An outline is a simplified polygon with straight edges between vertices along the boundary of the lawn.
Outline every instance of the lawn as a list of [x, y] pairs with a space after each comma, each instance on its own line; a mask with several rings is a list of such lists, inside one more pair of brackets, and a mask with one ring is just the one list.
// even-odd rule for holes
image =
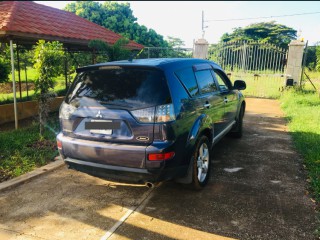
[[[6, 104], [13, 103], [13, 93], [6, 94], [4, 93], [5, 94], [0, 94], [0, 105], [2, 104]], [[21, 101], [27, 101], [36, 100], [36, 97], [34, 93], [34, 90], [29, 90], [28, 93], [28, 98], [27, 95], [27, 91], [22, 91], [22, 99]], [[54, 90], [54, 92], [56, 92], [58, 96], [64, 96], [65, 94], [65, 87], [64, 83], [58, 82], [55, 87]], [[20, 97], [19, 92], [17, 92], [16, 95], [17, 101], [20, 102]]]
[[244, 72], [239, 71], [239, 72], [233, 71], [229, 76], [232, 82], [236, 80], [245, 80], [247, 87], [243, 92], [245, 96], [277, 99], [281, 96], [281, 91], [284, 85], [285, 81], [285, 77], [279, 72], [267, 72], [256, 74], [258, 73], [248, 71]]
[[281, 98], [281, 106], [284, 111], [289, 124], [289, 129], [292, 136], [296, 148], [303, 157], [305, 166], [308, 172], [308, 181], [310, 184], [310, 189], [314, 198], [320, 203], [320, 123], [320, 98], [317, 93], [310, 91], [296, 91], [292, 89], [284, 93]]
[[0, 157], [0, 182], [13, 178], [30, 171], [36, 168], [44, 165], [51, 161], [58, 154], [57, 150], [55, 137], [59, 130], [58, 113], [50, 114], [50, 118], [46, 126], [44, 137], [40, 137], [39, 132], [39, 124], [37, 123], [37, 119], [28, 127], [15, 130], [0, 132], [0, 144], [1, 148]]
[[[53, 80], [55, 80], [55, 84], [54, 91], [59, 95], [57, 96], [61, 96], [65, 95], [65, 75], [61, 75]], [[0, 91], [0, 104], [6, 104], [13, 103], [13, 93], [1, 93], [1, 88]], [[29, 90], [28, 93], [29, 98], [28, 96], [27, 98], [27, 91], [22, 91], [22, 97], [21, 101], [34, 100], [36, 99], [35, 95], [34, 90]], [[32, 68], [27, 68], [27, 75], [28, 83], [34, 82], [36, 78], [36, 73], [34, 69]], [[26, 80], [24, 71], [21, 71], [21, 85], [25, 85], [26, 84], [25, 80]], [[16, 85], [18, 85], [18, 73], [19, 72], [15, 71], [15, 75]], [[20, 101], [20, 93], [18, 90], [16, 93], [17, 101]], [[11, 74], [9, 77], [9, 82], [12, 82]], [[72, 77], [76, 76], [72, 73]]]

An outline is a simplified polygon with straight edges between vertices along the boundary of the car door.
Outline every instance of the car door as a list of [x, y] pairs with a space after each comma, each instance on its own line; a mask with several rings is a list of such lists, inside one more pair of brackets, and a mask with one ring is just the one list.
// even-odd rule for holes
[[233, 123], [236, 117], [237, 110], [238, 104], [238, 97], [236, 92], [232, 88], [232, 84], [231, 82], [224, 72], [218, 69], [214, 69], [214, 77], [216, 82], [217, 82], [219, 90], [219, 94], [223, 100], [224, 102], [224, 120], [225, 118], [224, 125], [225, 123], [224, 128], [225, 128], [229, 126]]
[[208, 64], [201, 64], [193, 66], [193, 67], [199, 89], [198, 104], [201, 108], [201, 113], [206, 114], [213, 125], [214, 131], [214, 135], [217, 136], [223, 129], [225, 125], [224, 112], [225, 112], [224, 107], [225, 106], [224, 99], [221, 95], [217, 86], [214, 81], [212, 67]]

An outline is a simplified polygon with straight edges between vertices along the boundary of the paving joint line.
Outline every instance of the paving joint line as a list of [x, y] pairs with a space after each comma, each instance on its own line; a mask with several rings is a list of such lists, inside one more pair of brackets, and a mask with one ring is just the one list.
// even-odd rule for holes
[[123, 216], [107, 231], [105, 235], [100, 238], [100, 240], [108, 240], [115, 232], [134, 212], [138, 212], [142, 210], [154, 194], [154, 190], [158, 187], [160, 187], [161, 184], [156, 187], [150, 189], [145, 193], [143, 195], [139, 200], [139, 204], [137, 206], [133, 206], [129, 208]]

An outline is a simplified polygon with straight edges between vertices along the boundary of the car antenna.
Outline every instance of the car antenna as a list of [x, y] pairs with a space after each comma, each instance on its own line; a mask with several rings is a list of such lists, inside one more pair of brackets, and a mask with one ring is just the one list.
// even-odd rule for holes
[[132, 60], [134, 59], [140, 55], [144, 50], [144, 48], [142, 49], [138, 52], [136, 53], [132, 53], [128, 60], [130, 62], [134, 61]]

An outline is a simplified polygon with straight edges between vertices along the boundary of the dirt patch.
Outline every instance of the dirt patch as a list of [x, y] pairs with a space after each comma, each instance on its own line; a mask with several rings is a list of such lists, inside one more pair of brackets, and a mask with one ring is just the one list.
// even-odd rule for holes
[[[13, 91], [13, 83], [0, 83], [0, 94], [5, 94], [12, 93]], [[35, 86], [33, 82], [28, 83], [28, 86], [25, 82], [21, 82], [21, 91], [29, 91], [34, 90]], [[16, 90], [17, 92], [20, 91], [19, 82], [16, 82]]]
[[42, 139], [44, 140], [40, 140], [35, 142], [31, 144], [29, 144], [26, 146], [37, 150], [49, 149], [53, 150], [57, 149], [56, 143], [54, 142], [52, 142], [46, 139]]

